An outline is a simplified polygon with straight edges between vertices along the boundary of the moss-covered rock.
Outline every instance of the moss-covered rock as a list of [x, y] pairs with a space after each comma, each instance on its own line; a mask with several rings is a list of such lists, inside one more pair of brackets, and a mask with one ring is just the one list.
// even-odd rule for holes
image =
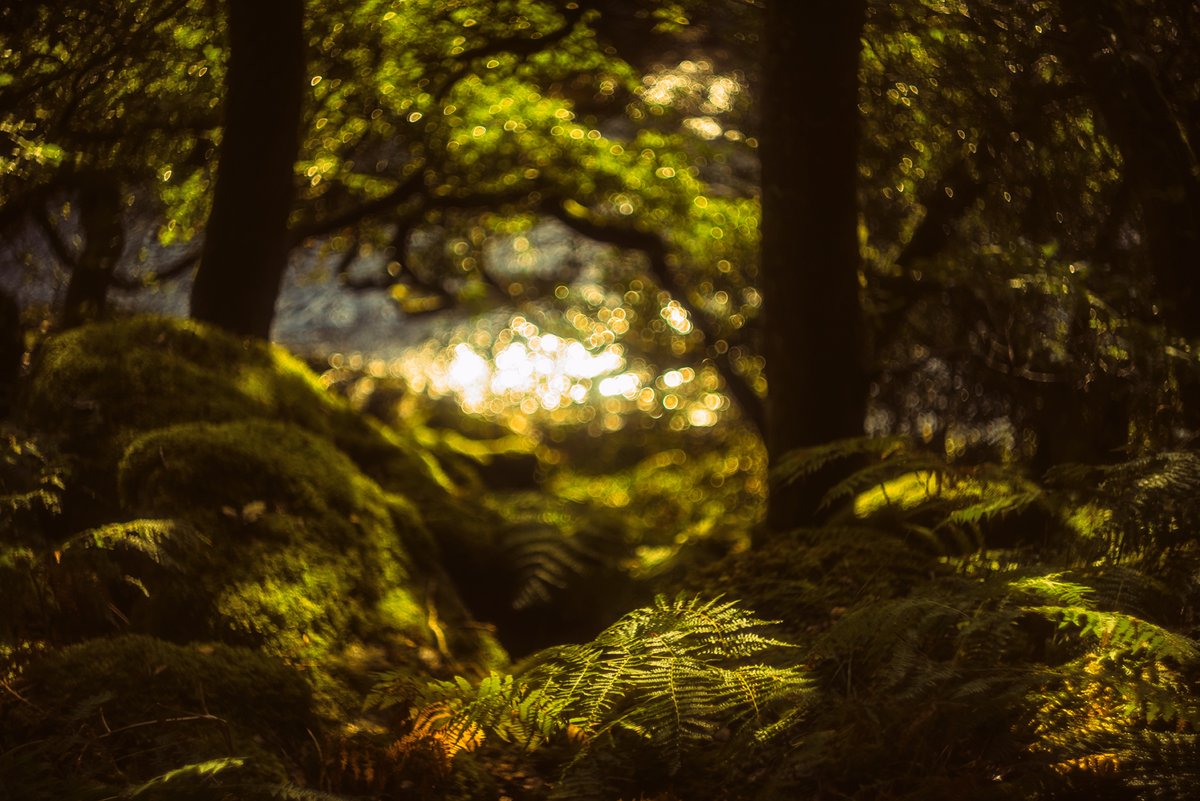
[[310, 690], [302, 674], [279, 659], [248, 649], [212, 644], [175, 645], [143, 635], [94, 640], [50, 653], [27, 669], [17, 690], [0, 700], [0, 783], [6, 797], [28, 801], [127, 797], [138, 787], [143, 798], [267, 799], [302, 775], [313, 756], [313, 731], [319, 731]]
[[[182, 517], [205, 536], [189, 559], [194, 580], [181, 588], [170, 580], [150, 589], [152, 598], [163, 593], [176, 602], [152, 607], [169, 618], [155, 621], [153, 627], [200, 636], [226, 635], [302, 661], [325, 658], [328, 653], [362, 641], [437, 650], [443, 659], [473, 651], [466, 615], [450, 591], [426, 531], [401, 500], [390, 497], [329, 442], [293, 425], [259, 420], [218, 424], [196, 423], [168, 427], [145, 434], [131, 444], [120, 464], [118, 482], [123, 506], [138, 517]], [[180, 609], [193, 617], [187, 620], [173, 619]]]
[[325, 391], [308, 367], [280, 347], [237, 337], [189, 320], [152, 317], [133, 317], [75, 329], [48, 339], [40, 348], [17, 411], [19, 420], [26, 426], [55, 433], [63, 439], [66, 450], [114, 461], [140, 433], [186, 422], [226, 422], [254, 418], [289, 422], [336, 443], [357, 462], [384, 462], [415, 494], [433, 496], [450, 488], [408, 436], [385, 433], [381, 426], [352, 411], [345, 402]]
[[323, 395], [303, 365], [279, 349], [248, 340], [244, 341], [192, 322], [148, 317], [127, 319], [76, 329], [47, 340], [41, 347], [23, 405], [25, 416], [32, 424], [53, 425], [73, 444], [85, 445], [88, 439], [121, 440], [142, 431], [186, 421], [218, 421], [267, 416], [297, 423], [328, 434], [335, 404]]
[[[503, 521], [473, 500], [482, 487], [471, 471], [481, 461], [476, 453], [468, 460], [427, 430], [390, 427], [354, 411], [345, 401], [325, 391], [307, 366], [281, 348], [236, 337], [192, 321], [151, 317], [135, 317], [79, 328], [48, 339], [39, 350], [18, 409], [21, 425], [56, 437], [91, 491], [81, 502], [101, 507], [77, 514], [76, 529], [92, 525], [119, 512], [104, 505], [117, 492], [112, 483], [116, 465], [128, 447], [144, 434], [184, 423], [225, 423], [261, 419], [291, 424], [332, 445], [387, 492], [404, 500], [420, 517], [450, 563], [474, 565], [464, 575], [486, 577], [493, 568]], [[428, 551], [432, 541], [406, 544]], [[474, 605], [477, 609], [492, 603], [487, 600]]]
[[[48, 539], [42, 561], [97, 578], [97, 597], [115, 624], [178, 642], [216, 640], [256, 649], [286, 660], [305, 673], [329, 714], [355, 713], [373, 669], [401, 666], [420, 672], [485, 670], [506, 658], [489, 631], [473, 623], [443, 567], [443, 552], [423, 518], [447, 521], [466, 505], [463, 494], [411, 432], [394, 430], [363, 417], [325, 390], [306, 366], [279, 348], [239, 338], [185, 320], [133, 318], [84, 327], [48, 339], [41, 347], [20, 401], [19, 420], [29, 431], [55, 439], [75, 469], [56, 539]], [[112, 630], [95, 626], [94, 637]]]

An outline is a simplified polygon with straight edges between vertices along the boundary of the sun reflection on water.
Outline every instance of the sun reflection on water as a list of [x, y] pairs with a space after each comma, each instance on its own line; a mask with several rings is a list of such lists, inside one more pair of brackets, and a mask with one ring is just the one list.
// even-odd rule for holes
[[[628, 373], [615, 377], [611, 375], [625, 367], [624, 348], [616, 343], [590, 349], [579, 341], [541, 332], [538, 327], [521, 316], [512, 318], [508, 327], [494, 338], [484, 337], [478, 342], [459, 342], [422, 364], [411, 365], [418, 374], [408, 371], [410, 383], [435, 396], [454, 395], [465, 411], [472, 413], [497, 413], [509, 406], [518, 406], [524, 411], [552, 411], [574, 404], [589, 402], [596, 379], [607, 376], [599, 382], [598, 391], [604, 396], [626, 394], [625, 386], [632, 380], [635, 392], [641, 379]], [[613, 381], [618, 381], [622, 389], [612, 392]]]
[[[546, 332], [523, 315], [515, 315], [497, 330], [479, 322], [440, 341], [432, 340], [391, 361], [367, 360], [360, 354], [334, 354], [329, 363], [335, 371], [365, 372], [370, 378], [401, 378], [412, 391], [436, 398], [452, 398], [464, 412], [506, 422], [515, 429], [527, 429], [529, 415], [544, 415], [544, 424], [584, 423], [594, 433], [623, 429], [630, 414], [665, 422], [672, 429], [716, 426], [731, 404], [711, 363], [660, 369], [638, 356], [631, 356], [612, 326], [625, 321], [631, 310], [602, 308], [595, 319], [574, 309], [566, 317], [582, 338]], [[686, 309], [667, 303], [661, 316], [676, 333], [691, 331]]]

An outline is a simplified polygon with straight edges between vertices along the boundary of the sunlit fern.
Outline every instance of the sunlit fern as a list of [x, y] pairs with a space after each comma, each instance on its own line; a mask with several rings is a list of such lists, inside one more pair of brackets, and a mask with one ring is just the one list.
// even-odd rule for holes
[[[854, 457], [860, 466], [826, 495], [834, 524], [792, 539], [807, 554], [824, 539], [845, 559], [837, 574], [859, 573], [865, 586], [889, 588], [891, 597], [866, 594], [818, 638], [810, 654], [824, 696], [785, 754], [757, 755], [759, 765], [780, 764], [765, 785], [783, 798], [828, 791], [849, 798], [1058, 797], [1067, 791], [1089, 797], [1184, 797], [1200, 776], [1200, 703], [1194, 689], [1200, 662], [1193, 629], [1200, 520], [1200, 461], [1193, 452], [1165, 453], [1117, 465], [1059, 467], [1040, 483], [1023, 474], [1018, 465], [962, 465], [893, 439], [873, 445], [849, 440], [785, 458], [783, 477], [801, 480], [834, 458]], [[942, 569], [920, 574], [896, 563], [893, 554], [848, 547], [858, 541], [905, 542], [938, 558]], [[772, 609], [787, 606], [773, 596]], [[881, 574], [909, 584], [879, 580]]]
[[63, 545], [62, 552], [88, 550], [139, 553], [155, 564], [169, 569], [182, 569], [177, 557], [180, 551], [210, 545], [211, 541], [201, 533], [184, 523], [168, 519], [137, 519], [130, 521], [107, 524], [75, 535]]
[[1120, 464], [1097, 467], [1070, 465], [1052, 470], [1048, 480], [1076, 505], [1069, 520], [1079, 539], [1078, 546], [1082, 555], [1114, 561], [1135, 561], [1150, 569], [1180, 574], [1193, 572], [1200, 563], [1195, 552], [1196, 534], [1200, 529], [1200, 455], [1189, 450], [1160, 453]]
[[[793, 482], [804, 480], [834, 460], [856, 460], [857, 467], [826, 490], [822, 504], [833, 513], [827, 532], [832, 535], [837, 528], [875, 527], [944, 557], [961, 558], [989, 550], [1014, 546], [1010, 532], [1002, 532], [998, 525], [1029, 512], [1054, 516], [1046, 490], [1012, 466], [995, 464], [957, 464], [901, 437], [848, 439], [786, 454], [774, 471], [780, 483], [777, 491], [786, 493]], [[1031, 538], [1034, 531], [1017, 538]]]
[[[1200, 764], [1195, 752], [1174, 763], [1200, 720], [1200, 712], [1187, 677], [1194, 676], [1200, 659], [1195, 641], [1162, 625], [1116, 609], [1117, 603], [1081, 570], [1072, 575], [1029, 569], [982, 578], [955, 576], [939, 579], [904, 597], [862, 605], [831, 628], [815, 645], [823, 688], [836, 693], [819, 706], [817, 725], [833, 734], [828, 741], [800, 739], [779, 773], [782, 785], [797, 793], [818, 785], [837, 786], [848, 797], [928, 797], [937, 783], [964, 791], [985, 779], [992, 793], [1022, 797], [1053, 796], [1068, 786], [1112, 786], [1128, 794], [1137, 786], [1166, 785], [1177, 772], [1195, 773]], [[869, 787], [858, 774], [872, 776]], [[927, 778], [914, 782], [914, 771]]]
[[631, 612], [588, 644], [558, 646], [536, 654], [517, 677], [493, 674], [475, 685], [463, 679], [429, 684], [414, 698], [408, 733], [401, 740], [402, 750], [427, 743], [449, 759], [492, 738], [529, 750], [562, 738], [574, 744], [575, 754], [566, 764], [558, 787], [560, 796], [587, 797], [598, 795], [614, 773], [595, 774], [597, 766], [618, 762], [622, 747], [634, 743], [641, 754], [652, 755], [669, 777], [720, 742], [765, 743], [805, 710], [811, 697], [809, 684], [797, 669], [754, 663], [752, 658], [785, 645], [764, 634], [764, 622], [729, 602], [659, 597], [653, 605]]

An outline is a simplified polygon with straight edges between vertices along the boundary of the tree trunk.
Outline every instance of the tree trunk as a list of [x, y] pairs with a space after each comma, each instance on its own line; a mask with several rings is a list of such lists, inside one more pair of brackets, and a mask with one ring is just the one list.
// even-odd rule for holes
[[[773, 0], [767, 4], [762, 132], [762, 262], [765, 348], [769, 385], [767, 404], [767, 448], [772, 464], [789, 451], [863, 434], [867, 388], [859, 291], [860, 252], [858, 237], [857, 180], [860, 115], [858, 108], [858, 67], [866, 0]], [[774, 532], [820, 521], [819, 501], [840, 475], [836, 469], [818, 473], [798, 485], [771, 488], [767, 527]]]
[[288, 254], [287, 226], [294, 195], [293, 169], [297, 155], [304, 75], [303, 0], [229, 0], [230, 60], [225, 103], [225, 119], [213, 205], [205, 234], [205, 242], [191, 297], [191, 316], [239, 334], [268, 339]]
[[102, 317], [106, 306], [107, 294], [113, 279], [113, 275], [124, 249], [124, 229], [120, 189], [114, 180], [106, 176], [89, 176], [85, 181], [79, 194], [80, 222], [84, 239], [83, 249], [73, 267], [63, 302], [61, 322], [63, 328], [71, 328]]
[[24, 333], [21, 321], [21, 311], [16, 299], [0, 287], [0, 418], [7, 416], [18, 387], [25, 349]]

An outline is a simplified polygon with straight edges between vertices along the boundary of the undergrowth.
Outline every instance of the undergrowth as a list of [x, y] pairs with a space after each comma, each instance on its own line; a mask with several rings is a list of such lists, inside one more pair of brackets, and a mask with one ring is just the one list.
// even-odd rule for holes
[[[533, 655], [510, 674], [419, 685], [406, 678], [383, 676], [374, 702], [396, 711], [394, 757], [402, 762], [431, 752], [446, 772], [466, 754], [514, 754], [559, 774], [548, 794], [557, 798], [791, 798], [836, 799], [1089, 798], [1188, 798], [1200, 781], [1197, 741], [1200, 647], [1194, 637], [1196, 492], [1200, 457], [1176, 451], [1104, 468], [1063, 467], [1039, 482], [1010, 465], [954, 465], [899, 440], [854, 440], [791, 456], [780, 468], [786, 480], [801, 480], [832, 459], [859, 458], [861, 465], [826, 497], [832, 521], [822, 528], [794, 531], [712, 566], [690, 583], [703, 595], [664, 600], [632, 613], [588, 644], [553, 647]], [[746, 608], [780, 619], [769, 636]], [[740, 602], [702, 600], [721, 591]]]
[[[850, 440], [791, 455], [775, 468], [785, 489], [839, 459], [856, 465], [826, 497], [827, 525], [769, 535], [746, 548], [761, 454], [657, 455], [610, 477], [559, 476], [549, 497], [529, 489], [486, 499], [468, 463], [414, 444], [421, 436], [360, 420], [283, 353], [253, 348], [206, 403], [198, 394], [219, 360], [240, 360], [241, 345], [192, 324], [141, 322], [83, 330], [49, 343], [0, 448], [0, 783], [14, 798], [400, 798], [919, 799], [1189, 798], [1200, 783], [1200, 646], [1196, 639], [1200, 457], [1189, 451], [1163, 452], [1103, 467], [1063, 465], [1038, 478], [1009, 463], [953, 463], [899, 439]], [[487, 627], [473, 621], [462, 598], [509, 626], [539, 614], [541, 649], [510, 665]], [[685, 509], [697, 476], [714, 488], [702, 508]], [[130, 349], [156, 353], [122, 372]], [[139, 407], [119, 406], [129, 386], [139, 387]]]

